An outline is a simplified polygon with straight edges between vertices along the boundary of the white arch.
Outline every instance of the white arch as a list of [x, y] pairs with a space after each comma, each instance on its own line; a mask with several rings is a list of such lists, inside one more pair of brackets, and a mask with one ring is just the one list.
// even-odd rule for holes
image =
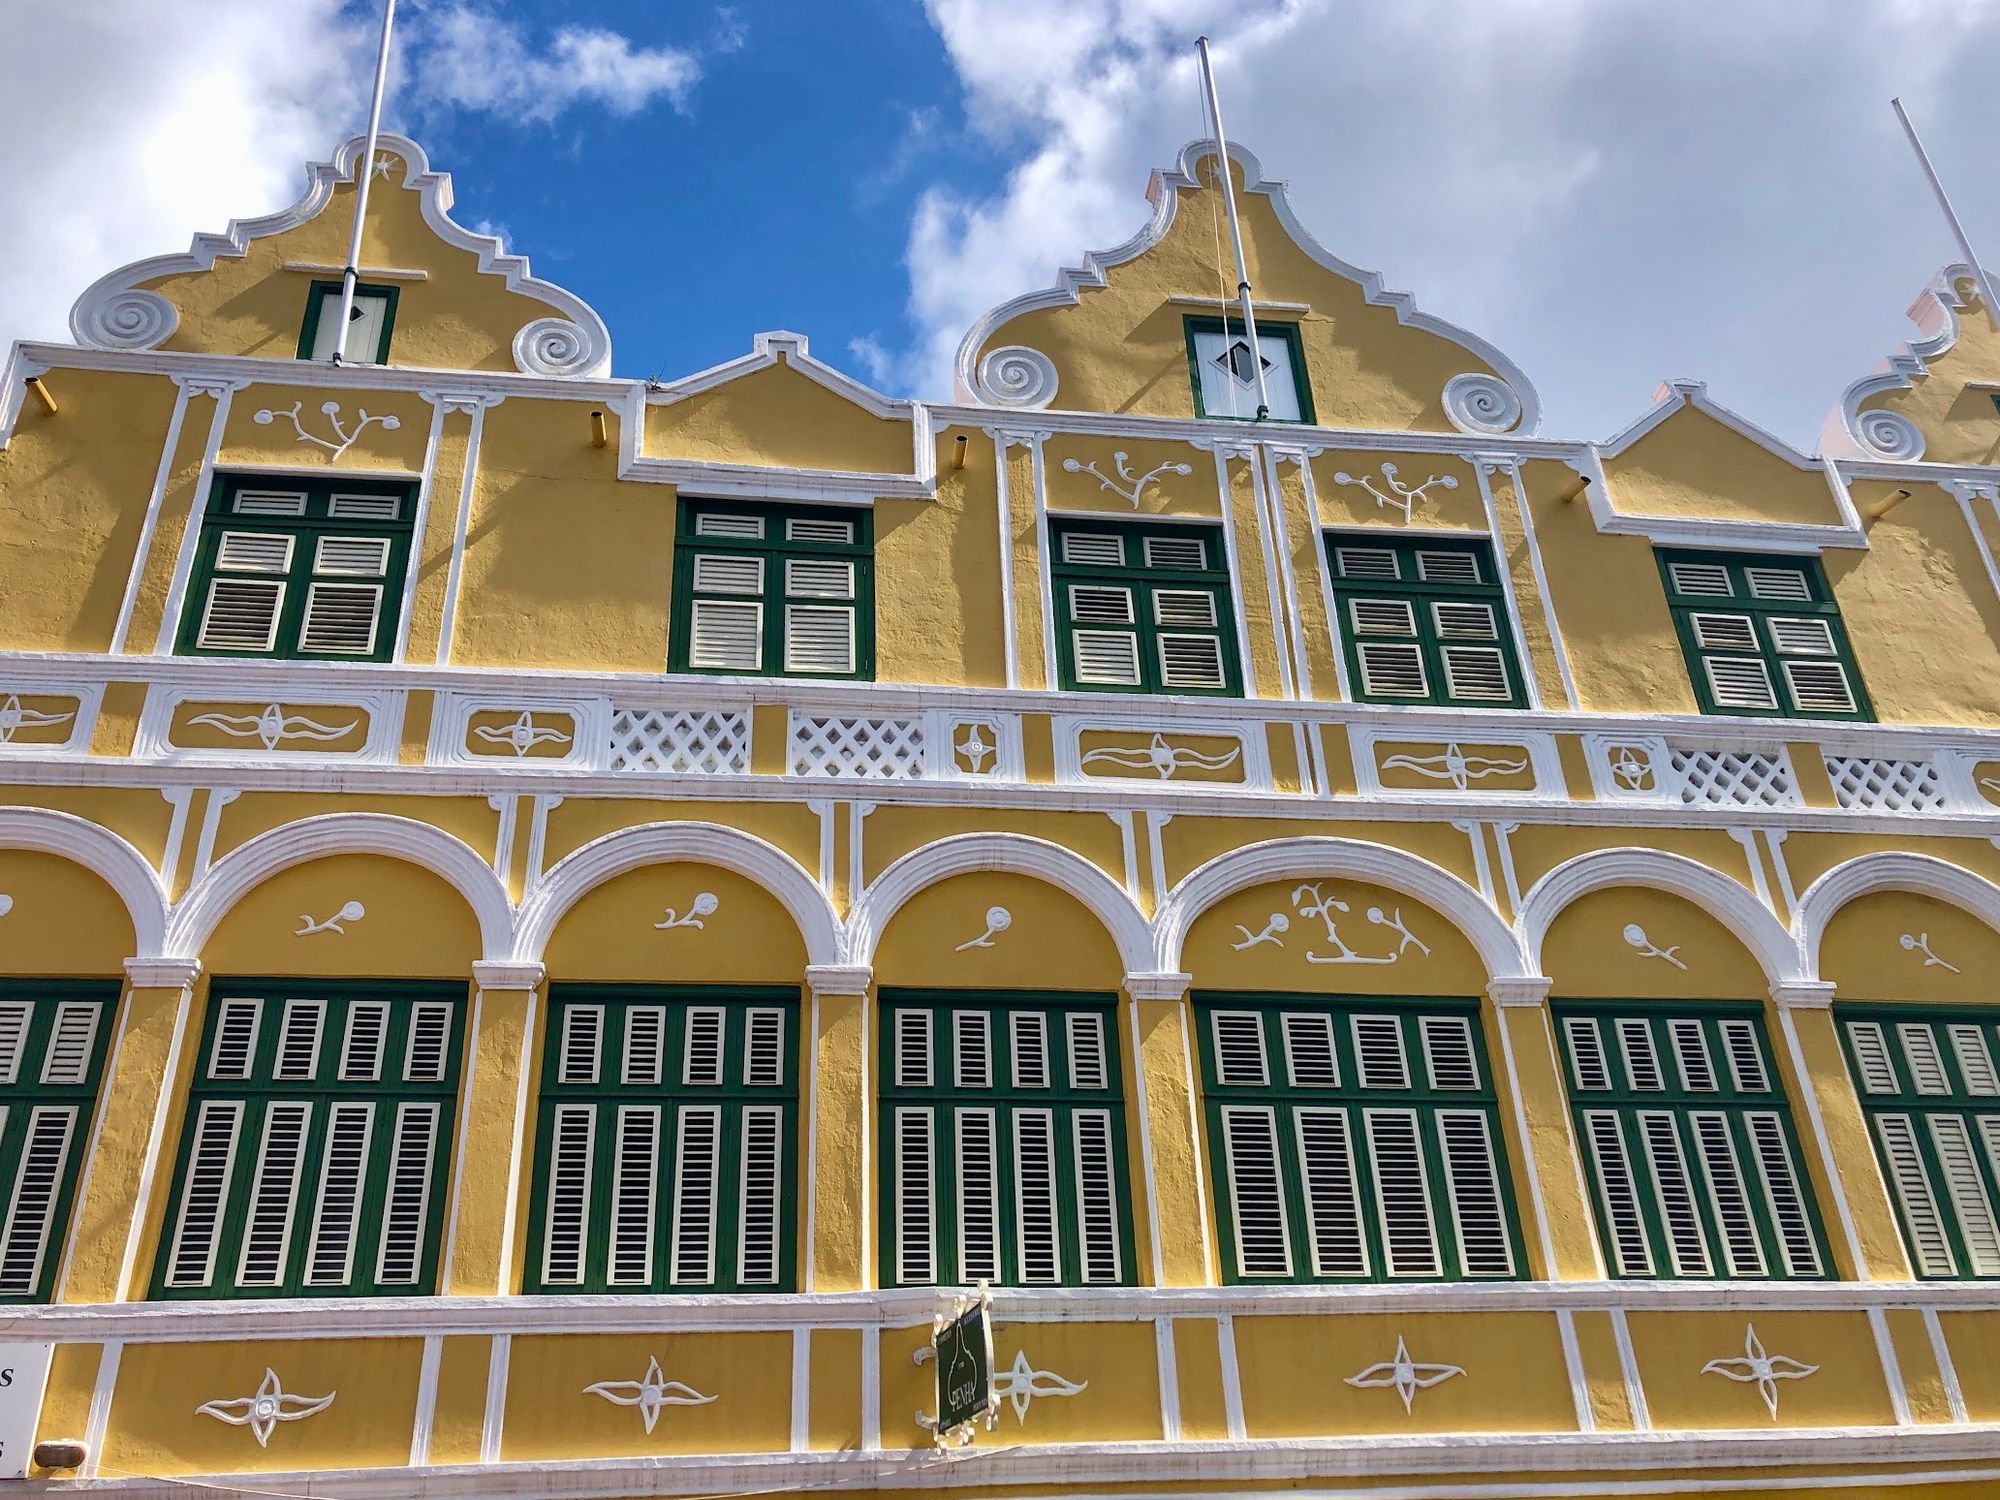
[[0, 848], [31, 850], [60, 856], [84, 867], [104, 880], [122, 900], [133, 924], [135, 952], [128, 957], [151, 958], [163, 956], [167, 920], [167, 898], [157, 873], [133, 845], [117, 834], [88, 819], [60, 811], [28, 807], [0, 807]]
[[1906, 852], [1881, 852], [1862, 855], [1836, 866], [1817, 878], [1800, 898], [1795, 918], [1795, 930], [1807, 977], [1819, 978], [1820, 948], [1829, 923], [1846, 904], [1862, 896], [1884, 890], [1899, 890], [1925, 895], [1957, 907], [2000, 931], [2000, 887], [1974, 872], [1932, 856]]
[[1144, 972], [1151, 967], [1151, 939], [1147, 921], [1126, 889], [1095, 864], [1057, 843], [1023, 834], [992, 832], [955, 835], [935, 841], [897, 859], [873, 881], [854, 903], [847, 922], [845, 963], [872, 966], [881, 936], [896, 912], [919, 891], [955, 875], [977, 872], [1017, 873], [1036, 877], [1076, 898], [1100, 920], [1113, 938], [1127, 973]]
[[1272, 881], [1320, 877], [1347, 878], [1385, 886], [1428, 904], [1450, 921], [1473, 945], [1493, 978], [1532, 976], [1536, 971], [1525, 960], [1514, 933], [1476, 889], [1449, 871], [1418, 856], [1376, 844], [1339, 837], [1315, 836], [1265, 841], [1215, 857], [1185, 877], [1171, 890], [1154, 923], [1156, 964], [1165, 971], [1180, 970], [1187, 933], [1200, 914], [1239, 891]]
[[196, 959], [224, 915], [257, 884], [286, 869], [324, 857], [342, 854], [373, 854], [399, 859], [432, 871], [452, 885], [473, 908], [481, 931], [482, 959], [503, 959], [508, 953], [513, 908], [498, 877], [484, 859], [462, 840], [430, 824], [398, 816], [376, 813], [333, 813], [306, 818], [256, 836], [210, 867], [172, 910], [167, 929], [166, 957]]
[[1524, 897], [1516, 923], [1524, 953], [1539, 967], [1546, 935], [1555, 918], [1575, 900], [1600, 889], [1623, 886], [1661, 890], [1684, 897], [1717, 919], [1746, 945], [1773, 985], [1802, 978], [1799, 952], [1788, 928], [1741, 883], [1691, 858], [1654, 849], [1627, 847], [1595, 851], [1569, 859], [1543, 875]]
[[619, 875], [650, 865], [683, 862], [711, 864], [745, 876], [775, 896], [797, 922], [811, 965], [838, 963], [839, 924], [829, 898], [810, 873], [778, 846], [746, 832], [707, 822], [668, 822], [625, 829], [600, 837], [567, 855], [522, 902], [513, 942], [513, 957], [519, 962], [539, 962], [559, 919], [590, 890]]

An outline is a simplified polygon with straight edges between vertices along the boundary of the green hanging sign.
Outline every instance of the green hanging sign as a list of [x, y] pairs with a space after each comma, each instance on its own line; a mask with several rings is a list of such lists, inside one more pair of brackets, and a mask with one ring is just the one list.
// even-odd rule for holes
[[977, 1300], [958, 1303], [949, 1317], [941, 1315], [934, 1320], [932, 1346], [927, 1352], [936, 1364], [936, 1417], [924, 1423], [932, 1428], [940, 1445], [953, 1441], [963, 1445], [972, 1439], [974, 1423], [984, 1418], [990, 1427], [999, 1403], [993, 1389], [993, 1350], [989, 1294], [983, 1286]]

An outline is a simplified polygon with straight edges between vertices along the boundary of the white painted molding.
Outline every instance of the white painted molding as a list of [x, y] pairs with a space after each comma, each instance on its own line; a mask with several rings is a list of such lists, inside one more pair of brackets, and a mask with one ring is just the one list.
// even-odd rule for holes
[[1520, 976], [1489, 981], [1486, 991], [1496, 1006], [1503, 1008], [1537, 1008], [1545, 1003], [1552, 988], [1552, 980], [1545, 976]]
[[1053, 842], [1020, 834], [994, 832], [956, 835], [937, 840], [894, 861], [855, 899], [847, 921], [844, 952], [846, 963], [872, 964], [881, 937], [897, 911], [920, 890], [954, 876], [971, 873], [1015, 873], [1035, 877], [1075, 897], [1099, 918], [1116, 944], [1126, 971], [1137, 972], [1157, 968], [1150, 960], [1152, 944], [1148, 923], [1129, 893], [1113, 877], [1082, 856]]
[[[1512, 801], [1568, 801], [1568, 794], [1555, 736], [1525, 728], [1481, 728], [1435, 735], [1416, 727], [1379, 722], [1349, 725], [1349, 738], [1358, 788], [1362, 796], [1442, 800], [1456, 804], [1502, 797]], [[1425, 757], [1391, 756], [1402, 764], [1389, 768], [1377, 762], [1376, 747], [1384, 741], [1437, 744], [1441, 753]], [[1399, 787], [1391, 794], [1381, 784], [1382, 769], [1409, 769], [1435, 783], [1429, 787]], [[1487, 774], [1517, 775], [1529, 771], [1534, 784], [1531, 790], [1492, 791], [1479, 784]], [[1464, 755], [1465, 749], [1477, 750], [1520, 747], [1523, 757]]]
[[1996, 930], [2000, 930], [2000, 887], [1964, 867], [1927, 855], [1898, 851], [1864, 854], [1827, 870], [1802, 893], [1794, 920], [1798, 947], [1804, 966], [1801, 977], [1819, 978], [1820, 949], [1828, 926], [1843, 906], [1860, 897], [1877, 891], [1894, 890], [1923, 894], [1961, 909]]
[[869, 412], [872, 416], [889, 420], [910, 420], [918, 407], [910, 401], [890, 398], [811, 355], [808, 336], [783, 329], [754, 333], [751, 352], [673, 381], [646, 385], [646, 404], [663, 406], [715, 389], [746, 376], [781, 364]]
[[[1122, 714], [1072, 713], [1056, 715], [1052, 725], [1057, 781], [1066, 785], [1100, 785], [1137, 781], [1154, 790], [1213, 791], [1226, 785], [1240, 790], [1269, 791], [1272, 785], [1268, 740], [1257, 723], [1217, 716], [1209, 719], [1181, 718], [1165, 723]], [[1216, 757], [1169, 744], [1167, 736], [1229, 740], [1237, 747], [1216, 764]], [[1150, 739], [1146, 746], [1119, 747], [1115, 753], [1104, 747], [1085, 753], [1081, 741], [1086, 733], [1104, 733]], [[1227, 770], [1233, 767], [1241, 771], [1240, 782], [1179, 781], [1181, 770]]]
[[498, 961], [480, 960], [471, 965], [474, 985], [481, 991], [535, 991], [546, 979], [546, 967], [538, 962]]
[[1830, 455], [1902, 462], [1920, 460], [1925, 447], [1921, 432], [1905, 416], [1882, 409], [1861, 412], [1861, 403], [1874, 396], [1912, 388], [1930, 375], [1929, 363], [1945, 356], [1955, 345], [1961, 332], [1958, 315], [1970, 305], [1958, 292], [1958, 285], [1976, 280], [1972, 266], [1958, 261], [1941, 268], [1907, 311], [1920, 336], [1888, 354], [1873, 373], [1848, 385], [1822, 427], [1821, 446]]
[[128, 982], [135, 989], [187, 990], [194, 984], [203, 968], [198, 960], [187, 959], [132, 958], [125, 961], [124, 968]]
[[1193, 975], [1183, 972], [1149, 972], [1145, 973], [1128, 973], [1123, 979], [1123, 986], [1130, 999], [1141, 1001], [1177, 1001], [1185, 997], [1193, 981]]
[[809, 872], [781, 848], [751, 834], [712, 823], [690, 821], [646, 824], [605, 835], [566, 855], [522, 901], [513, 939], [513, 957], [521, 962], [539, 962], [558, 921], [583, 896], [605, 882], [630, 871], [652, 865], [687, 862], [709, 864], [741, 874], [775, 896], [798, 924], [810, 965], [840, 962], [839, 924], [830, 900]]
[[865, 996], [873, 981], [873, 972], [870, 967], [858, 965], [824, 964], [807, 966], [805, 977], [807, 991], [814, 996], [830, 996], [853, 997]]
[[79, 682], [48, 689], [30, 689], [31, 695], [37, 692], [76, 696], [78, 708], [66, 718], [70, 732], [63, 740], [43, 743], [16, 742], [13, 737], [21, 728], [52, 727], [64, 721], [62, 716], [45, 717], [20, 705], [18, 692], [0, 682], [0, 758], [57, 755], [86, 756], [100, 710], [105, 684]]
[[[243, 691], [242, 683], [216, 691], [180, 691], [156, 685], [147, 692], [132, 753], [133, 759], [211, 765], [235, 764], [255, 756], [300, 766], [333, 763], [389, 765], [397, 762], [406, 702], [405, 695], [379, 688], [339, 697], [310, 689], [300, 694], [270, 695]], [[238, 746], [185, 747], [172, 742], [175, 709], [189, 700], [245, 704], [264, 701], [263, 713], [197, 716], [242, 743]], [[316, 742], [348, 735], [366, 719], [361, 745], [351, 750], [280, 749], [288, 741]]]
[[1829, 1010], [1834, 1002], [1836, 986], [1830, 982], [1800, 979], [1772, 985], [1769, 990], [1772, 1000], [1783, 1009], [1802, 1010]]
[[157, 874], [136, 848], [119, 835], [87, 819], [59, 811], [26, 807], [0, 807], [0, 847], [45, 852], [71, 860], [102, 878], [122, 900], [134, 926], [134, 954], [140, 958], [158, 958], [165, 950], [167, 898]]
[[1356, 840], [1322, 835], [1253, 843], [1212, 859], [1182, 879], [1164, 899], [1154, 922], [1154, 970], [1181, 971], [1185, 939], [1195, 920], [1209, 908], [1241, 890], [1271, 882], [1311, 878], [1355, 880], [1385, 886], [1432, 907], [1472, 943], [1493, 978], [1530, 977], [1538, 973], [1507, 924], [1473, 887], [1442, 867], [1402, 850]]

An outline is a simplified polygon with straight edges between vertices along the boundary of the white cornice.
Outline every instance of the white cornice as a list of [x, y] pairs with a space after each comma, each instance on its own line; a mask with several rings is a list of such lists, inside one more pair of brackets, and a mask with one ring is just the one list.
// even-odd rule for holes
[[1911, 462], [1922, 457], [1924, 436], [1906, 416], [1885, 410], [1862, 414], [1860, 403], [1884, 392], [1908, 389], [1929, 376], [1929, 363], [1951, 351], [1960, 334], [1958, 314], [1968, 306], [1955, 289], [1960, 282], [1976, 279], [1972, 266], [1958, 261], [1944, 266], [1911, 305], [1907, 314], [1922, 336], [1889, 353], [1872, 374], [1849, 384], [1822, 427], [1821, 446], [1830, 456]]
[[880, 418], [891, 420], [910, 420], [914, 402], [890, 398], [810, 355], [807, 335], [784, 330], [755, 333], [750, 353], [673, 381], [647, 386], [649, 404], [665, 406], [766, 369], [783, 365]]

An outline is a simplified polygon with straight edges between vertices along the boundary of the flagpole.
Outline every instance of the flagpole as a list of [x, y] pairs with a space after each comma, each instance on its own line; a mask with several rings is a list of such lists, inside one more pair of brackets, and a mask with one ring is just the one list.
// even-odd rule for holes
[[1252, 294], [1219, 103], [1210, 53], [1209, 39], [1204, 35], [1197, 39], [1205, 105], [1217, 148], [1226, 211], [1239, 277], [1238, 291], [1258, 403], [1256, 419], [1262, 421], [1269, 417], [1269, 401], [1254, 312]]
[[1964, 259], [1971, 267], [1978, 283], [1989, 321], [1996, 331], [2000, 331], [2000, 307], [1996, 302], [1991, 284], [1984, 269], [1913, 125], [1899, 98], [1892, 98], [1891, 104], [1954, 235]]
[[384, 8], [364, 153], [356, 165], [357, 193], [347, 261], [342, 274], [342, 290], [332, 357], [334, 365], [342, 364], [357, 285], [365, 221], [379, 133], [396, 0], [384, 0]]

